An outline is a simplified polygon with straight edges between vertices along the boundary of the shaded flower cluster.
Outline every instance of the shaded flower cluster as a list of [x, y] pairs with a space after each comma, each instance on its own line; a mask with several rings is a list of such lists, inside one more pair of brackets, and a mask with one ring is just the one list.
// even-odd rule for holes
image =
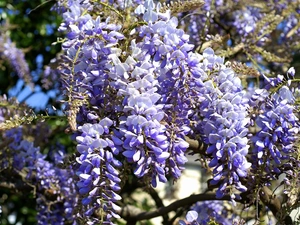
[[241, 34], [242, 40], [245, 39], [242, 37], [244, 37], [254, 32], [256, 28], [256, 23], [264, 16], [263, 13], [260, 12], [259, 8], [249, 7], [245, 8], [247, 9], [238, 10], [234, 15], [235, 18], [234, 19], [233, 25], [237, 31], [237, 32], [240, 36]]
[[206, 225], [210, 224], [211, 221], [225, 225], [230, 225], [234, 224], [233, 221], [229, 220], [228, 217], [228, 212], [222, 201], [205, 201], [201, 202], [197, 202], [186, 215], [186, 221], [181, 220], [179, 223], [181, 225]]
[[6, 61], [16, 73], [19, 77], [19, 78], [24, 80], [27, 84], [33, 85], [32, 80], [30, 73], [28, 64], [25, 59], [25, 55], [23, 51], [17, 48], [10, 38], [6, 35], [4, 34], [0, 34], [0, 58]]
[[[31, 174], [34, 169], [35, 163], [35, 162], [41, 155], [39, 152], [39, 148], [34, 147], [32, 142], [29, 142], [23, 139], [22, 129], [20, 128], [16, 128], [7, 131], [4, 136], [4, 139], [9, 140], [9, 145], [8, 145], [10, 152], [5, 150], [2, 153], [2, 157], [7, 160], [1, 160], [1, 164], [2, 169], [11, 168], [15, 169], [13, 170], [21, 171], [25, 166], [29, 166], [29, 174]], [[8, 159], [12, 158], [12, 160]]]
[[215, 1], [207, 0], [209, 1], [204, 1], [204, 6], [199, 9], [195, 9], [195, 12], [200, 11], [200, 13], [191, 13], [188, 18], [187, 16], [188, 21], [186, 22], [188, 26], [188, 32], [191, 36], [191, 43], [195, 44], [195, 46], [199, 46], [202, 42], [206, 40], [206, 41], [210, 40], [209, 34], [210, 35], [215, 35], [214, 31], [218, 31], [218, 34], [222, 36], [226, 34], [220, 25], [216, 23], [214, 23], [214, 17], [216, 16], [217, 12], [219, 13], [221, 18], [224, 17], [224, 19], [227, 12], [223, 12], [223, 11], [219, 9], [224, 6], [224, 2], [223, 0], [219, 0]]
[[[1, 169], [11, 170], [23, 178], [26, 183], [27, 184], [36, 186], [35, 194], [37, 195], [36, 204], [37, 202], [37, 218], [38, 224], [64, 224], [67, 222], [74, 224], [76, 224], [73, 211], [77, 200], [77, 194], [73, 180], [74, 174], [71, 167], [66, 169], [60, 169], [53, 164], [45, 160], [46, 156], [42, 154], [38, 148], [34, 147], [33, 143], [24, 139], [22, 129], [21, 127], [16, 129], [11, 129], [5, 133], [5, 138], [13, 141], [8, 145], [10, 154], [11, 155], [5, 154], [6, 150], [4, 150], [4, 154], [0, 154], [3, 159], [1, 161]], [[7, 162], [4, 165], [3, 162]]]
[[50, 64], [45, 67], [43, 73], [41, 83], [42, 83], [42, 87], [46, 89], [46, 90], [60, 88], [61, 86], [61, 82], [56, 82], [59, 81], [59, 70], [57, 69], [58, 59], [55, 58], [50, 61]]
[[37, 190], [37, 200], [36, 198], [38, 212], [37, 217], [38, 224], [44, 225], [49, 224], [62, 224], [70, 223], [76, 225], [77, 223], [75, 219], [75, 207], [77, 204], [77, 191], [75, 185], [73, 168], [71, 167], [65, 169], [61, 169], [56, 167], [51, 163], [41, 158], [36, 161], [36, 180], [38, 189]]

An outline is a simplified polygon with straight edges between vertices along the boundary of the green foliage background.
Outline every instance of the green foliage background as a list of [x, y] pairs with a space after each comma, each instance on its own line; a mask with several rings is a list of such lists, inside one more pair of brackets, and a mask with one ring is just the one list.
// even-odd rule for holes
[[[59, 37], [57, 29], [62, 19], [54, 12], [50, 11], [51, 7], [54, 5], [55, 1], [36, 0], [32, 1], [24, 0], [0, 0], [0, 32], [6, 32], [19, 49], [23, 50], [30, 69], [33, 73], [35, 83], [41, 85], [41, 73], [44, 65], [49, 64], [50, 60], [56, 57], [56, 55], [61, 49], [60, 45], [51, 45]], [[23, 193], [11, 193], [6, 190], [0, 189], [0, 225], [17, 224], [25, 224], [27, 225], [36, 224], [35, 200], [33, 196], [23, 195]], [[0, 95], [8, 94], [9, 90], [15, 86], [19, 78], [12, 69], [4, 62], [0, 61]], [[67, 144], [71, 144], [69, 137], [66, 135], [53, 137], [53, 141], [60, 139], [60, 141]], [[43, 61], [40, 69], [35, 59], [40, 53], [43, 57]], [[50, 121], [53, 130], [63, 126]], [[57, 100], [51, 98], [48, 104], [50, 105]], [[41, 140], [45, 145], [48, 141]], [[24, 84], [19, 93], [25, 88]], [[46, 92], [43, 88], [41, 91]], [[15, 216], [16, 220], [12, 220]], [[59, 122], [64, 124], [64, 121]]]
[[[35, 71], [34, 78], [34, 83], [41, 85], [41, 71], [38, 70], [38, 65], [35, 58], [40, 54], [43, 56], [43, 65], [48, 65], [51, 59], [55, 58], [56, 54], [61, 50], [60, 44], [52, 45], [56, 40], [59, 35], [57, 29], [62, 19], [54, 12], [50, 10], [56, 1], [34, 0], [36, 1], [20, 0], [0, 0], [0, 21], [2, 25], [0, 29], [0, 32], [7, 32], [10, 37], [17, 47], [25, 52], [25, 56], [29, 65], [30, 71]], [[18, 79], [13, 70], [6, 65], [0, 71], [0, 94], [7, 94], [10, 89], [15, 85]]]

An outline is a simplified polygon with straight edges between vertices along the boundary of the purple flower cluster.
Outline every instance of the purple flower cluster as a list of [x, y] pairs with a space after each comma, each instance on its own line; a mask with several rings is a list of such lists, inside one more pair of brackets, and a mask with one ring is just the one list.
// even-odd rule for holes
[[220, 198], [227, 193], [231, 193], [232, 200], [236, 197], [233, 188], [243, 192], [247, 188], [241, 183], [240, 178], [247, 176], [247, 172], [251, 165], [246, 158], [249, 148], [247, 135], [248, 133], [249, 117], [247, 112], [248, 102], [240, 80], [232, 69], [226, 67], [223, 62], [223, 59], [215, 55], [212, 49], [206, 49], [203, 54], [204, 59], [202, 68], [208, 75], [209, 79], [198, 84], [200, 102], [199, 109], [200, 117], [195, 119], [198, 123], [197, 131], [202, 135], [203, 142], [209, 146], [206, 152], [212, 157], [209, 163], [209, 167], [213, 168], [213, 179], [211, 182], [212, 186], [218, 184], [217, 197]]
[[[115, 110], [114, 108], [110, 108], [109, 103], [115, 100], [110, 96], [109, 83], [107, 72], [107, 68], [111, 63], [108, 57], [111, 54], [119, 54], [121, 50], [117, 48], [118, 41], [125, 37], [117, 31], [122, 27], [120, 25], [110, 24], [108, 17], [103, 23], [100, 17], [94, 19], [87, 13], [81, 16], [82, 11], [74, 10], [78, 14], [71, 16], [66, 16], [67, 23], [65, 22], [64, 26], [68, 25], [67, 41], [64, 42], [62, 46], [66, 54], [63, 56], [64, 62], [61, 72], [64, 81], [63, 86], [66, 91], [65, 95], [68, 96], [70, 105], [74, 104], [73, 100], [78, 99], [82, 101], [86, 100], [88, 98], [91, 105], [96, 107], [106, 107], [106, 115]], [[95, 117], [98, 112], [93, 112], [90, 110], [82, 110], [82, 120], [94, 121]], [[75, 17], [76, 23], [72, 22]], [[68, 11], [63, 14], [71, 13]], [[75, 9], [78, 5], [74, 5]]]
[[[78, 128], [82, 135], [76, 137], [77, 143], [78, 141], [77, 150], [80, 155], [76, 160], [80, 166], [76, 172], [79, 179], [77, 186], [82, 197], [81, 203], [82, 207], [79, 217], [90, 224], [96, 224], [100, 222], [103, 224], [111, 224], [111, 218], [120, 218], [115, 212], [121, 208], [114, 203], [122, 198], [115, 192], [120, 191], [120, 183], [119, 172], [116, 168], [122, 167], [122, 163], [114, 157], [119, 153], [118, 147], [114, 146], [116, 142], [122, 142], [116, 136], [110, 135], [110, 128], [113, 123], [109, 118], [104, 118], [99, 123], [91, 124], [87, 123]], [[92, 216], [96, 211], [100, 211], [100, 219]]]
[[[63, 45], [66, 55], [66, 64], [62, 72], [67, 90], [79, 95], [87, 95], [90, 107], [85, 106], [81, 107], [80, 115], [82, 124], [79, 128], [81, 135], [77, 137], [78, 145], [77, 149], [81, 155], [77, 160], [81, 167], [76, 171], [80, 180], [77, 185], [83, 198], [81, 202], [84, 208], [84, 215], [88, 220], [96, 222], [91, 216], [94, 212], [99, 210], [105, 214], [105, 221], [118, 217], [115, 212], [118, 207], [115, 202], [121, 198], [114, 192], [120, 189], [119, 184], [118, 171], [114, 167], [120, 166], [120, 162], [114, 158], [120, 152], [134, 168], [134, 174], [155, 186], [158, 178], [162, 183], [167, 181], [166, 175], [170, 174], [175, 178], [179, 177], [187, 160], [184, 153], [188, 146], [183, 137], [190, 129], [185, 125], [188, 115], [188, 102], [184, 102], [184, 92], [190, 87], [185, 82], [188, 76], [188, 63], [192, 65], [194, 59], [187, 53], [194, 47], [188, 44], [188, 37], [183, 31], [176, 28], [179, 22], [174, 18], [170, 18], [170, 13], [160, 13], [152, 1], [148, 1], [138, 7], [135, 13], [142, 14], [144, 21], [149, 24], [137, 28], [141, 41], [137, 42], [133, 40], [129, 46], [130, 52], [121, 54], [116, 46], [123, 37], [118, 31], [122, 27], [109, 23], [109, 17], [105, 22], [101, 22], [100, 18], [86, 20], [81, 19], [79, 25], [69, 22], [67, 35], [68, 39]], [[113, 122], [108, 119], [99, 120], [109, 114], [115, 122], [114, 124], [117, 128], [112, 136], [104, 126], [110, 127]], [[80, 19], [80, 11], [76, 17]], [[183, 89], [177, 93], [175, 89]], [[112, 183], [107, 183], [109, 179]]]
[[[132, 114], [125, 117], [121, 117], [121, 130], [125, 135], [124, 148], [127, 150], [123, 153], [129, 160], [137, 163], [136, 174], [140, 177], [149, 174], [153, 186], [156, 186], [156, 176], [162, 182], [166, 182], [166, 174], [170, 173], [175, 178], [179, 177], [184, 164], [186, 160], [184, 153], [188, 145], [184, 140], [183, 135], [189, 130], [184, 128], [184, 124], [181, 119], [187, 118], [187, 104], [183, 105], [181, 93], [176, 91], [182, 87], [187, 73], [183, 71], [186, 65], [185, 59], [188, 57], [188, 53], [194, 46], [187, 44], [188, 36], [181, 30], [176, 28], [178, 23], [176, 18], [170, 18], [169, 12], [161, 13], [156, 9], [153, 1], [146, 1], [144, 5], [140, 5], [135, 12], [138, 14], [142, 14], [143, 18], [148, 24], [140, 27], [137, 31], [142, 39], [139, 43], [132, 42], [131, 46], [132, 50], [132, 57], [139, 62], [132, 61], [130, 57], [125, 61], [133, 65], [126, 65], [128, 77], [125, 85], [119, 93], [126, 96], [123, 105], [125, 102], [124, 112]], [[176, 126], [170, 123], [176, 116], [178, 118]], [[134, 82], [127, 82], [130, 78]], [[182, 89], [182, 93], [186, 90]], [[159, 9], [160, 5], [156, 7]]]
[[[294, 104], [295, 102], [294, 96], [288, 86], [282, 84], [279, 89], [277, 86], [285, 82], [289, 85], [295, 74], [295, 70], [292, 68], [287, 72], [288, 81], [281, 75], [279, 75], [275, 78], [266, 78], [267, 86], [265, 87], [271, 91], [260, 105], [260, 109], [262, 112], [256, 119], [256, 124], [259, 128], [259, 130], [252, 139], [254, 146], [253, 152], [254, 154], [254, 170], [261, 169], [266, 172], [268, 179], [274, 179], [287, 170], [291, 169], [296, 159], [294, 158], [295, 146], [294, 144], [297, 138], [297, 135], [299, 131], [299, 122], [295, 112], [296, 109]], [[266, 96], [264, 91], [259, 95], [255, 95], [251, 98], [254, 100], [258, 98], [258, 96]]]
[[239, 10], [234, 13], [234, 20], [233, 25], [236, 29], [238, 34], [241, 35], [242, 39], [243, 40], [247, 35], [251, 35], [255, 30], [256, 28], [256, 24], [263, 16], [264, 15], [260, 12], [259, 8], [251, 7], [250, 6], [245, 9]]
[[2, 165], [1, 166], [2, 169], [8, 168], [12, 168], [17, 171], [21, 171], [25, 166], [29, 166], [29, 170], [28, 173], [30, 177], [30, 175], [34, 169], [35, 162], [41, 155], [39, 152], [39, 148], [34, 147], [32, 142], [29, 142], [25, 140], [23, 140], [22, 133], [22, 129], [20, 128], [14, 128], [16, 129], [12, 129], [5, 132], [4, 137], [6, 140], [10, 140], [10, 142], [8, 146], [11, 152], [7, 152], [3, 151], [3, 155], [2, 156], [7, 159], [12, 158], [12, 160], [1, 160]]
[[[34, 147], [33, 143], [24, 139], [23, 135], [22, 128], [8, 130], [5, 134], [5, 139], [12, 139], [11, 143], [8, 145], [10, 154], [1, 154], [4, 159], [1, 164], [1, 169], [9, 169], [24, 177], [27, 183], [36, 186], [36, 193], [37, 197], [36, 201], [37, 205], [37, 216], [38, 224], [64, 224], [67, 222], [74, 224], [76, 224], [73, 211], [77, 200], [77, 195], [74, 184], [72, 168], [64, 169], [57, 168], [54, 164], [45, 160], [46, 155], [41, 154], [39, 148]], [[7, 162], [4, 165], [3, 162]]]
[[156, 188], [156, 178], [157, 176], [162, 183], [167, 181], [165, 174], [165, 160], [170, 157], [169, 148], [169, 144], [165, 126], [160, 123], [164, 116], [164, 112], [162, 111], [160, 106], [155, 104], [160, 96], [157, 94], [146, 93], [138, 95], [128, 97], [128, 105], [123, 108], [128, 112], [128, 117], [120, 117], [120, 130], [124, 135], [124, 142], [123, 146], [124, 150], [122, 154], [126, 157], [128, 161], [135, 164], [134, 174], [139, 177], [143, 177], [146, 175], [150, 176], [152, 185]]
[[[99, 117], [102, 118], [111, 113], [112, 118], [116, 110], [114, 102], [116, 101], [108, 75], [109, 67], [111, 63], [108, 55], [114, 54], [118, 55], [120, 51], [116, 47], [119, 40], [123, 39], [123, 35], [117, 31], [121, 29], [121, 26], [109, 23], [109, 17], [103, 22], [100, 17], [94, 18], [88, 13], [93, 7], [86, 1], [73, 1], [71, 5], [64, 11], [63, 15], [64, 21], [61, 25], [60, 30], [67, 30], [67, 39], [63, 44], [63, 49], [66, 53], [63, 57], [64, 62], [60, 71], [64, 81], [63, 85], [66, 89], [65, 95], [69, 98], [69, 104], [71, 108], [75, 100], [83, 101], [80, 113], [77, 118], [83, 126], [78, 127], [79, 133], [76, 139], [78, 143], [77, 150], [80, 155], [77, 159], [78, 167], [76, 171], [79, 180], [77, 183], [78, 192], [82, 199], [78, 201], [77, 208], [81, 210], [76, 215], [77, 220], [85, 223], [92, 224], [100, 223], [105, 224], [112, 224], [111, 219], [120, 217], [115, 212], [120, 208], [114, 203], [122, 198], [116, 192], [120, 190], [119, 182], [120, 184], [119, 172], [116, 168], [122, 165], [115, 157], [119, 152], [115, 144], [119, 138], [109, 134], [109, 128], [113, 123], [110, 119], [106, 118], [99, 121]], [[101, 215], [97, 218], [95, 214]]]
[[[64, 21], [59, 29], [67, 31], [66, 40], [62, 45], [64, 52], [62, 68], [60, 72], [63, 77], [63, 85], [69, 108], [76, 116], [76, 122], [80, 125], [76, 134], [78, 156], [76, 173], [78, 178], [77, 186], [81, 199], [78, 203], [82, 210], [76, 217], [86, 223], [112, 223], [114, 218], [119, 218], [117, 211], [121, 208], [115, 203], [122, 198], [116, 193], [120, 190], [121, 159], [132, 166], [132, 171], [147, 184], [157, 185], [157, 181], [166, 182], [169, 174], [175, 179], [179, 178], [187, 160], [185, 156], [189, 144], [183, 139], [188, 133], [200, 138], [208, 147], [206, 152], [208, 165], [213, 171], [212, 185], [218, 185], [217, 197], [220, 198], [229, 193], [232, 199], [238, 197], [239, 193], [248, 190], [241, 182], [248, 174], [251, 164], [247, 160], [249, 147], [248, 130], [251, 121], [248, 112], [249, 105], [256, 101], [260, 102], [264, 95], [250, 101], [244, 90], [239, 77], [221, 57], [216, 56], [212, 48], [207, 48], [202, 55], [192, 52], [194, 45], [189, 44], [189, 36], [182, 30], [178, 28], [178, 19], [170, 16], [170, 10], [162, 14], [160, 3], [156, 4], [151, 0], [147, 0], [136, 8], [132, 21], [136, 23], [128, 30], [109, 18], [103, 19], [93, 14], [93, 5], [86, 1], [69, 1], [67, 9], [62, 8]], [[238, 20], [245, 18], [243, 30], [239, 30], [243, 35], [254, 30], [256, 21], [260, 14], [253, 9], [258, 16], [241, 10]], [[118, 9], [119, 1], [108, 1]], [[247, 25], [245, 17], [255, 16]], [[286, 90], [282, 89], [283, 96], [290, 96]], [[220, 7], [223, 1], [217, 1], [215, 7]], [[123, 32], [130, 37], [125, 39]], [[281, 97], [276, 99], [283, 104]], [[210, 14], [206, 19], [212, 19]], [[126, 6], [120, 5], [120, 9]], [[197, 30], [196, 25], [193, 30]]]
[[179, 225], [208, 225], [212, 221], [219, 223], [223, 225], [232, 225], [234, 221], [230, 221], [228, 218], [228, 212], [224, 205], [222, 201], [202, 201], [204, 202], [199, 202], [195, 204], [187, 214], [186, 217], [186, 221], [182, 221], [184, 220], [179, 221]]
[[75, 225], [77, 224], [75, 217], [75, 207], [77, 203], [77, 192], [74, 180], [74, 174], [72, 166], [66, 169], [61, 169], [56, 167], [51, 163], [47, 161], [40, 157], [35, 163], [36, 171], [37, 193], [37, 220], [39, 225], [53, 224], [62, 225], [68, 223]]
[[89, 0], [82, 0], [84, 1], [78, 0], [70, 0], [66, 2], [64, 1], [58, 1], [53, 8], [53, 10], [55, 10], [61, 13], [63, 18], [63, 22], [61, 24], [59, 28], [60, 31], [64, 31], [68, 29], [70, 24], [71, 25], [77, 25], [78, 27], [82, 27], [87, 21], [91, 19], [91, 17], [89, 13], [87, 13], [87, 12], [92, 10], [92, 6], [89, 2]]
[[29, 67], [25, 59], [25, 55], [23, 51], [17, 48], [10, 38], [4, 34], [0, 34], [0, 58], [1, 58], [8, 62], [13, 70], [14, 70], [19, 77], [20, 79], [24, 79], [24, 81], [28, 84], [33, 85], [32, 80], [29, 69]]

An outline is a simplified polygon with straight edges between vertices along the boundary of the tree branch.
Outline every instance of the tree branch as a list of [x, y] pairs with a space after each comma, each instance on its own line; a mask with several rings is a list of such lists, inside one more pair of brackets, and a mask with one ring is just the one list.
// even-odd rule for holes
[[131, 206], [126, 206], [119, 212], [121, 217], [125, 219], [125, 220], [136, 221], [151, 219], [157, 217], [167, 214], [172, 211], [176, 211], [179, 208], [185, 206], [191, 205], [199, 201], [214, 200], [231, 200], [229, 196], [225, 196], [221, 199], [217, 199], [215, 193], [204, 193], [206, 194], [202, 194], [192, 195], [186, 198], [179, 200], [176, 201], [165, 207], [161, 207], [153, 211], [147, 212], [142, 212], [141, 210]]
[[188, 150], [189, 149], [191, 150], [195, 153], [198, 153], [202, 155], [206, 155], [206, 153], [207, 145], [202, 142], [201, 142], [198, 140], [192, 139], [186, 136], [185, 137], [185, 141], [188, 142], [189, 146]]
[[[18, 171], [11, 169], [5, 169], [1, 171], [2, 173], [2, 175], [0, 177], [1, 182], [0, 183], [0, 187], [8, 190], [12, 193], [16, 193], [20, 192], [25, 193], [30, 193], [33, 189], [31, 185], [29, 185], [29, 183], [24, 182], [26, 175], [26, 174], [24, 171], [25, 169], [22, 171]], [[5, 173], [5, 177], [4, 175]]]
[[[227, 195], [220, 199], [217, 199], [215, 193], [206, 193], [204, 194], [192, 195], [188, 197], [174, 202], [167, 206], [159, 208], [153, 211], [148, 212], [144, 212], [140, 209], [130, 205], [123, 207], [119, 214], [122, 218], [130, 222], [130, 224], [134, 224], [138, 221], [143, 220], [148, 220], [156, 217], [163, 216], [167, 214], [172, 211], [175, 211], [182, 207], [186, 206], [190, 206], [197, 202], [201, 201], [214, 200], [221, 200], [230, 201], [231, 199], [229, 195]], [[268, 207], [276, 218], [280, 221], [280, 214], [282, 210], [281, 204], [278, 198], [275, 197], [270, 189], [266, 186], [261, 189], [259, 194], [262, 202]], [[285, 215], [284, 219], [285, 225], [292, 225], [293, 223], [291, 218], [289, 215]], [[244, 203], [249, 202], [251, 199], [248, 198], [244, 199], [243, 198], [235, 201]]]
[[[149, 194], [155, 202], [156, 203], [156, 207], [159, 208], [165, 207], [163, 202], [156, 191], [155, 190], [154, 188], [150, 188], [149, 193]], [[169, 219], [169, 218], [168, 214], [164, 214], [163, 216], [162, 214], [163, 220], [163, 224], [167, 224], [167, 223]]]
[[31, 192], [33, 188], [25, 183], [23, 182], [19, 182], [17, 181], [14, 183], [3, 181], [5, 182], [0, 182], [0, 188], [6, 189], [8, 190], [12, 193], [18, 193], [20, 192], [25, 193], [29, 193]]
[[282, 208], [280, 200], [274, 196], [271, 190], [266, 186], [263, 186], [259, 193], [261, 201], [269, 208], [275, 217], [276, 218], [280, 221], [282, 218], [284, 221], [285, 225], [291, 225], [294, 223], [289, 215], [285, 215], [283, 219], [281, 214], [282, 210]]

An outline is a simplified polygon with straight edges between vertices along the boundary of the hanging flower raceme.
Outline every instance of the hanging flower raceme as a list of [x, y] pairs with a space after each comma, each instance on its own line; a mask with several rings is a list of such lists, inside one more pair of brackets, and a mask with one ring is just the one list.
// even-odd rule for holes
[[213, 178], [210, 183], [214, 185], [218, 184], [217, 197], [220, 198], [227, 193], [231, 194], [233, 200], [236, 196], [236, 189], [241, 192], [245, 191], [247, 188], [241, 183], [240, 178], [247, 176], [247, 172], [251, 165], [247, 160], [248, 148], [249, 148], [247, 135], [248, 131], [249, 120], [247, 112], [248, 102], [240, 80], [236, 75], [233, 70], [225, 66], [222, 58], [215, 56], [212, 49], [206, 49], [203, 54], [204, 59], [202, 67], [203, 72], [207, 73], [209, 80], [199, 83], [198, 92], [200, 100], [198, 123], [197, 131], [201, 134], [203, 142], [208, 145], [207, 153], [212, 158], [209, 161], [209, 167], [213, 168]]
[[[76, 173], [79, 178], [77, 185], [79, 190], [79, 193], [82, 197], [81, 203], [82, 205], [81, 213], [77, 216], [86, 222], [93, 223], [105, 222], [110, 223], [112, 218], [120, 218], [115, 212], [121, 208], [114, 203], [122, 198], [115, 192], [120, 191], [120, 184], [119, 171], [115, 169], [123, 165], [115, 158], [119, 152], [114, 143], [117, 142], [118, 138], [110, 134], [110, 128], [113, 123], [109, 118], [104, 118], [99, 123], [93, 124], [87, 123], [78, 128], [82, 135], [75, 137], [78, 143], [77, 150], [79, 152], [80, 156], [76, 159], [80, 166]], [[95, 213], [100, 213], [99, 217], [91, 216]]]
[[[175, 17], [170, 18], [170, 12], [161, 13], [159, 4], [155, 7], [152, 1], [147, 1], [144, 5], [140, 5], [136, 10], [136, 14], [142, 14], [147, 24], [140, 27], [137, 31], [142, 41], [132, 43], [132, 48], [133, 56], [136, 60], [150, 62], [154, 79], [156, 83], [157, 92], [160, 96], [158, 103], [163, 105], [162, 109], [165, 113], [164, 126], [166, 141], [169, 143], [168, 148], [169, 156], [166, 161], [167, 165], [166, 170], [175, 178], [179, 177], [186, 161], [185, 152], [188, 146], [183, 137], [190, 132], [188, 116], [191, 114], [191, 107], [193, 104], [191, 98], [195, 84], [193, 82], [193, 76], [199, 78], [199, 74], [197, 74], [197, 66], [200, 60], [196, 55], [190, 52], [194, 46], [188, 43], [189, 37], [183, 30], [177, 29], [178, 21]], [[144, 66], [146, 63], [142, 63]]]
[[[20, 79], [23, 79], [26, 83], [32, 87], [33, 87], [33, 82], [30, 73], [29, 67], [25, 59], [25, 55], [23, 51], [22, 50], [17, 48], [8, 35], [5, 32], [0, 34], [0, 59], [6, 61], [11, 67]], [[3, 24], [0, 25], [3, 26]]]
[[[124, 38], [123, 34], [117, 32], [121, 29], [121, 25], [117, 25], [109, 22], [109, 16], [104, 22], [99, 16], [93, 19], [89, 12], [91, 9], [87, 2], [74, 2], [70, 9], [63, 14], [66, 22], [61, 25], [67, 30], [66, 41], [61, 45], [65, 53], [62, 57], [60, 72], [63, 83], [64, 93], [67, 99], [67, 108], [69, 115], [69, 121], [70, 125], [73, 130], [77, 130], [77, 120], [94, 122], [97, 116], [98, 109], [104, 106], [113, 99], [111, 93], [107, 72], [107, 67], [111, 64], [107, 57], [111, 54], [119, 55], [121, 50], [115, 47], [120, 40]], [[115, 110], [108, 107], [106, 107], [106, 115]]]
[[299, 130], [299, 121], [295, 113], [296, 108], [294, 104], [295, 100], [294, 96], [290, 89], [285, 84], [289, 85], [294, 77], [295, 71], [293, 67], [288, 71], [286, 76], [279, 75], [275, 78], [266, 78], [267, 83], [266, 88], [269, 89], [268, 95], [264, 98], [264, 102], [260, 103], [260, 109], [262, 112], [256, 119], [256, 124], [260, 129], [252, 139], [254, 146], [253, 152], [254, 154], [253, 161], [255, 162], [253, 169], [266, 172], [268, 179], [275, 179], [282, 173], [287, 170], [291, 170], [296, 163], [295, 153], [296, 149], [295, 144]]
[[122, 153], [129, 161], [134, 163], [136, 167], [134, 171], [135, 175], [139, 177], [149, 176], [154, 187], [156, 186], [156, 178], [158, 177], [161, 182], [166, 182], [167, 180], [165, 176], [165, 161], [171, 155], [168, 151], [169, 144], [165, 132], [165, 126], [160, 123], [164, 116], [164, 114], [160, 106], [155, 104], [160, 96], [157, 94], [145, 94], [147, 93], [136, 96], [130, 96], [128, 99], [128, 105], [123, 109], [129, 112], [129, 117], [121, 118], [120, 130], [124, 133], [125, 138], [123, 147], [125, 151]]

